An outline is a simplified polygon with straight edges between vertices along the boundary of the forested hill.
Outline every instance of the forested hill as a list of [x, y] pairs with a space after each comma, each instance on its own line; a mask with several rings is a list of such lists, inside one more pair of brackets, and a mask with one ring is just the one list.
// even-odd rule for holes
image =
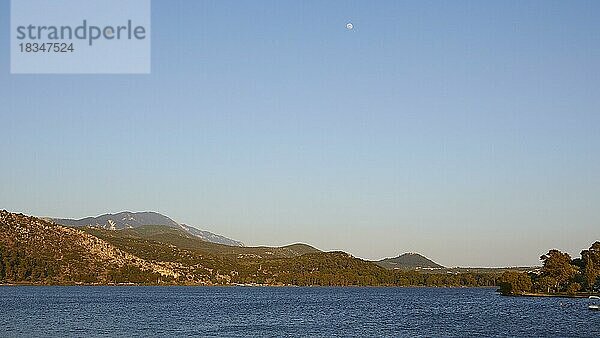
[[440, 269], [444, 268], [442, 265], [438, 264], [427, 258], [417, 253], [406, 253], [394, 258], [388, 258], [375, 262], [380, 266], [390, 269]]
[[90, 234], [116, 244], [127, 242], [131, 243], [143, 241], [147, 242], [150, 241], [174, 246], [180, 249], [189, 250], [206, 254], [239, 258], [282, 258], [299, 256], [303, 254], [320, 252], [320, 250], [308, 245], [299, 243], [281, 247], [246, 247], [225, 245], [206, 241], [183, 230], [166, 226], [151, 225], [114, 231], [92, 227], [85, 227], [80, 229]]
[[146, 261], [99, 238], [76, 229], [58, 225], [34, 217], [11, 213], [3, 210], [0, 214], [0, 280], [7, 282], [28, 282], [48, 284], [79, 283], [108, 283], [126, 278], [130, 275], [140, 276], [131, 280], [137, 282], [153, 281], [161, 277], [174, 279], [180, 276], [167, 262]]

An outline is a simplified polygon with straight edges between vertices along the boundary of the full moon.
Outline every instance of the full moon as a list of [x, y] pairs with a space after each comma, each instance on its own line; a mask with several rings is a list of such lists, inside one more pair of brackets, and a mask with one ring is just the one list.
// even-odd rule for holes
[[352, 23], [347, 23], [346, 25], [346, 29], [348, 30], [352, 30], [354, 26], [353, 25]]

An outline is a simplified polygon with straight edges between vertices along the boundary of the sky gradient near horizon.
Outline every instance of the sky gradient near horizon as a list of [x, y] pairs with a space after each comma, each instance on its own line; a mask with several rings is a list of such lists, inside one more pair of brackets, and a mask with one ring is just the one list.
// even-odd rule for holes
[[539, 264], [539, 256], [554, 247], [577, 255], [600, 236], [600, 1], [326, 1], [152, 1], [152, 73], [148, 75], [9, 75], [9, 0], [0, 0], [0, 119], [1, 123], [0, 208], [40, 216], [78, 218], [122, 211], [157, 211], [180, 221], [254, 245], [281, 245], [303, 241], [324, 250], [342, 250], [362, 258], [377, 259], [411, 251], [421, 253], [445, 266], [498, 266]]

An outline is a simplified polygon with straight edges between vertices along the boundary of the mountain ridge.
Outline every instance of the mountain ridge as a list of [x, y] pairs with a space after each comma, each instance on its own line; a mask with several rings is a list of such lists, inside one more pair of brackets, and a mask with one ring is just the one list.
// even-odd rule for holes
[[[233, 247], [245, 247], [244, 243], [207, 231], [182, 223], [177, 222], [171, 218], [155, 211], [146, 211], [136, 212], [127, 210], [116, 213], [108, 213], [97, 216], [90, 216], [79, 219], [59, 218], [44, 218], [63, 225], [77, 227], [89, 227], [103, 229], [113, 231], [120, 231], [160, 225], [175, 229], [181, 230], [190, 235], [201, 239], [207, 242]], [[445, 267], [434, 262], [421, 254], [415, 253], [405, 253], [396, 257], [371, 261], [379, 266], [389, 269], [440, 269]], [[231, 253], [239, 251], [228, 249], [220, 249], [216, 247], [203, 248], [209, 251], [215, 251], [220, 253], [227, 252]], [[262, 247], [254, 247], [255, 251], [265, 249], [256, 255], [264, 254], [270, 247], [260, 246]], [[305, 253], [319, 251], [313, 247], [309, 247], [299, 251]], [[300, 244], [296, 243], [276, 249], [278, 250]], [[287, 253], [283, 256], [294, 256]], [[294, 252], [291, 248], [289, 252]]]
[[[204, 241], [180, 229], [166, 226], [146, 226], [117, 230], [109, 230], [98, 227], [70, 227], [31, 216], [0, 210], [0, 284], [13, 284], [70, 285], [74, 284], [97, 285], [117, 284], [220, 285], [256, 284], [263, 285], [366, 285], [388, 283], [383, 279], [379, 280], [384, 270], [371, 262], [365, 261], [342, 252], [323, 252], [304, 244], [294, 244], [284, 247], [234, 247]], [[233, 252], [213, 252], [205, 248], [218, 247]], [[174, 239], [186, 239], [192, 242], [170, 242]], [[165, 233], [171, 236], [153, 237]]]
[[82, 227], [83, 231], [105, 240], [110, 241], [121, 239], [138, 240], [147, 240], [159, 242], [177, 247], [182, 249], [198, 251], [208, 254], [235, 257], [276, 258], [296, 257], [308, 253], [317, 253], [321, 251], [307, 244], [297, 243], [279, 247], [258, 246], [254, 247], [244, 246], [232, 246], [206, 241], [185, 231], [182, 229], [160, 225], [146, 225], [140, 227], [124, 229], [115, 231], [94, 227]]
[[233, 246], [244, 246], [243, 242], [231, 239], [224, 236], [220, 235], [185, 224], [176, 222], [169, 217], [153, 211], [134, 212], [130, 211], [123, 211], [116, 213], [108, 213], [97, 216], [92, 216], [79, 219], [59, 218], [50, 218], [53, 222], [67, 226], [80, 227], [88, 226], [110, 230], [116, 230], [131, 229], [143, 226], [152, 225], [164, 225], [169, 227], [182, 229], [188, 233], [209, 242]]

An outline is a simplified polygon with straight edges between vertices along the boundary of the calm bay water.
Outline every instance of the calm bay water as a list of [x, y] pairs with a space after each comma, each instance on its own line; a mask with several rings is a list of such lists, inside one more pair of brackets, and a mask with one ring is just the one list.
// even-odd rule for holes
[[531, 298], [501, 297], [492, 289], [438, 288], [278, 288], [216, 287], [20, 287], [0, 287], [0, 336], [86, 336], [286, 336], [461, 336], [544, 336], [564, 336], [600, 337], [600, 313], [587, 310], [587, 299]]

